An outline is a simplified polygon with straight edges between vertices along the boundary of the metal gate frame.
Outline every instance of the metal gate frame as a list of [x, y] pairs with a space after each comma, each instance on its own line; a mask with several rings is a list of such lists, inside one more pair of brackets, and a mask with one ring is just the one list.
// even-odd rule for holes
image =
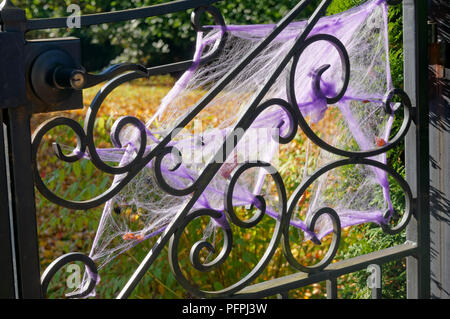
[[[34, 170], [35, 151], [30, 129], [30, 118], [32, 113], [80, 108], [80, 91], [76, 91], [114, 77], [117, 85], [131, 79], [161, 73], [187, 69], [192, 61], [150, 68], [128, 64], [117, 65], [98, 75], [91, 75], [72, 68], [69, 76], [66, 69], [57, 76], [55, 81], [63, 87], [73, 89], [70, 94], [48, 103], [42, 101], [51, 90], [44, 86], [41, 97], [32, 92], [29, 81], [30, 67], [28, 60], [30, 55], [35, 57], [59, 46], [72, 46], [79, 49], [76, 39], [52, 39], [51, 45], [25, 40], [26, 32], [39, 29], [66, 27], [66, 18], [42, 19], [26, 19], [24, 10], [14, 7], [10, 0], [4, 0], [0, 6], [0, 118], [4, 128], [0, 132], [0, 228], [0, 271], [1, 275], [0, 296], [4, 298], [40, 298], [45, 296], [45, 288], [52, 273], [70, 261], [79, 260], [89, 263], [84, 257], [77, 255], [64, 256], [46, 272], [41, 282], [39, 260], [34, 187], [40, 188]], [[276, 294], [286, 295], [287, 291], [320, 281], [327, 281], [327, 298], [337, 298], [337, 277], [345, 274], [364, 269], [371, 264], [381, 264], [397, 259], [407, 257], [407, 284], [408, 298], [430, 298], [430, 290], [429, 144], [428, 135], [427, 70], [427, 2], [420, 0], [403, 0], [404, 22], [405, 90], [412, 102], [410, 128], [405, 140], [407, 173], [407, 180], [412, 190], [411, 219], [407, 227], [407, 240], [404, 244], [332, 264], [326, 263], [321, 268], [314, 271], [303, 272], [253, 285], [249, 285], [257, 274], [235, 289], [216, 296], [242, 298], [270, 296]], [[218, 24], [225, 25], [221, 15], [212, 5], [216, 0], [182, 0], [149, 7], [80, 17], [82, 26], [141, 18], [197, 8], [192, 20], [194, 27], [201, 28], [198, 17], [207, 10], [212, 15]], [[179, 214], [146, 257], [118, 297], [125, 298], [129, 296], [140, 279], [166, 243], [174, 244], [173, 239], [192, 218], [186, 218], [187, 211]], [[383, 167], [368, 159], [368, 154], [360, 155], [346, 154], [349, 158], [340, 163], [354, 164], [358, 163], [379, 166], [391, 174], [396, 174], [387, 167]], [[302, 0], [277, 26], [283, 26], [290, 22], [310, 1]], [[310, 19], [312, 27], [332, 0], [324, 0]], [[108, 196], [83, 206], [61, 203], [77, 209], [97, 206], [113, 196]], [[75, 52], [71, 57], [50, 57], [62, 63], [76, 63], [79, 58]], [[167, 152], [163, 145], [156, 157], [161, 160]], [[275, 101], [290, 113], [288, 102]], [[381, 298], [381, 289], [374, 289], [373, 298]], [[216, 295], [193, 291], [200, 297], [211, 297]], [[220, 168], [212, 164], [211, 177]], [[198, 212], [198, 215], [208, 215], [214, 217], [212, 212]], [[196, 114], [189, 114], [185, 122], [189, 122]], [[75, 129], [73, 125], [63, 119], [63, 123]], [[332, 217], [333, 213], [328, 210], [317, 214], [327, 213]], [[183, 278], [176, 274], [176, 278], [182, 283]], [[270, 259], [261, 261], [263, 267]], [[306, 31], [300, 45], [304, 42], [307, 35]], [[294, 117], [302, 117], [297, 113], [292, 113]], [[279, 176], [275, 174], [273, 179], [277, 180]], [[279, 244], [280, 234], [275, 242]], [[168, 187], [167, 192], [175, 192]], [[201, 187], [208, 185], [206, 180]], [[239, 73], [239, 68], [232, 72]], [[129, 123], [136, 123], [129, 119]]]

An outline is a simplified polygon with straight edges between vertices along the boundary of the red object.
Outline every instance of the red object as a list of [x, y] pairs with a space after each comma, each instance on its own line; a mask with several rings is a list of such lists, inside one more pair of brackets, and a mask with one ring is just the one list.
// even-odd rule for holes
[[382, 146], [386, 145], [386, 141], [382, 138], [376, 137], [375, 140], [376, 144], [378, 147], [382, 147]]

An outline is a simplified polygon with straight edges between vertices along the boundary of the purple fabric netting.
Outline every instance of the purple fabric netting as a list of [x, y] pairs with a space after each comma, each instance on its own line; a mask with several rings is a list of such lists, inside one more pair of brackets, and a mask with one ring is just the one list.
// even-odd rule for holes
[[[326, 119], [340, 128], [319, 133], [328, 143], [343, 149], [368, 150], [377, 147], [377, 141], [388, 142], [394, 116], [383, 114], [382, 99], [385, 93], [392, 88], [388, 47], [387, 8], [385, 1], [375, 0], [337, 15], [321, 18], [309, 36], [321, 33], [333, 35], [345, 45], [350, 56], [351, 74], [349, 86], [343, 98], [335, 105], [330, 105], [312, 89], [312, 79], [318, 67], [326, 63], [332, 65], [321, 77], [321, 90], [327, 96], [334, 95], [341, 85], [340, 57], [330, 44], [322, 41], [305, 50], [296, 69], [295, 88], [299, 110], [311, 123], [327, 127]], [[219, 110], [217, 125], [194, 132], [182, 132], [168, 144], [176, 147], [183, 153], [183, 162], [178, 169], [171, 171], [169, 162], [163, 162], [162, 172], [167, 182], [174, 187], [183, 188], [197, 180], [207, 162], [219, 149], [227, 135], [274, 70], [305, 26], [305, 21], [293, 22], [206, 107], [204, 111]], [[115, 256], [133, 247], [143, 240], [161, 233], [190, 196], [177, 198], [166, 194], [158, 188], [151, 171], [153, 162], [118, 195], [106, 203], [90, 255], [101, 267]], [[228, 36], [223, 53], [213, 62], [200, 66], [200, 60], [222, 36], [222, 29], [215, 25], [208, 34], [198, 33], [193, 65], [182, 76], [163, 100], [157, 112], [147, 122], [148, 152], [167, 134], [179, 118], [189, 111], [183, 104], [189, 95], [195, 92], [202, 94], [209, 89], [275, 28], [274, 24], [262, 25], [229, 25], [226, 29]], [[340, 216], [342, 227], [371, 222], [379, 223], [386, 222], [383, 214], [386, 209], [393, 210], [386, 173], [380, 169], [355, 167], [358, 178], [352, 180], [358, 187], [345, 191], [334, 185], [336, 179], [344, 182], [344, 173], [333, 171], [321, 177], [312, 187], [310, 199], [301, 208], [308, 214], [324, 206], [333, 207]], [[280, 108], [272, 107], [263, 112], [255, 121], [196, 203], [193, 210], [205, 208], [222, 212], [222, 218], [212, 221], [212, 225], [224, 228], [230, 227], [224, 212], [224, 190], [232, 171], [239, 163], [255, 159], [270, 162], [281, 172], [284, 165], [275, 163], [279, 145], [272, 135], [286, 135], [289, 128], [288, 116]], [[273, 218], [280, 218], [276, 206], [277, 196], [264, 187], [267, 176], [263, 170], [254, 170], [239, 181], [233, 194], [233, 206], [247, 206], [255, 203], [256, 196], [264, 192], [268, 203], [266, 214]], [[98, 149], [101, 159], [125, 165], [131, 161], [139, 144], [137, 131], [131, 129], [120, 137], [124, 148]], [[302, 166], [304, 178], [311, 169], [338, 157], [309, 147]], [[263, 99], [279, 98], [287, 100], [286, 91], [288, 67]], [[113, 212], [115, 206], [144, 211], [138, 217], [143, 223], [139, 229], [133, 228], [125, 213], [117, 216]], [[294, 214], [290, 225], [303, 231], [307, 240], [311, 235], [299, 214]], [[319, 240], [332, 231], [330, 222], [321, 221], [315, 231]], [[372, 158], [385, 164], [386, 154]], [[259, 132], [257, 140], [252, 139], [252, 132]], [[118, 183], [123, 176], [114, 177], [114, 183]], [[133, 240], [121, 239], [130, 233]], [[331, 194], [337, 188], [339, 192], [335, 197]], [[329, 113], [336, 112], [334, 119]]]

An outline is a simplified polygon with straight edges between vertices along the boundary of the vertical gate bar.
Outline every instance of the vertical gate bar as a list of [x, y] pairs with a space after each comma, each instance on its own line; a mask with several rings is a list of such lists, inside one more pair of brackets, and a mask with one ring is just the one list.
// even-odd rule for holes
[[39, 253], [35, 204], [34, 184], [31, 160], [31, 146], [30, 115], [25, 106], [16, 108], [9, 109], [7, 123], [8, 131], [10, 172], [13, 214], [13, 220], [15, 237], [17, 256], [17, 263], [19, 287], [20, 298], [41, 298]]
[[372, 288], [371, 289], [371, 299], [382, 299], [382, 265], [378, 265], [379, 267], [379, 271], [377, 275], [376, 281], [376, 285]]
[[7, 172], [7, 152], [4, 133], [3, 116], [2, 112], [0, 112], [0, 121], [1, 125], [0, 130], [0, 257], [0, 299], [9, 299], [18, 297], [16, 286], [16, 282], [15, 265], [13, 249], [13, 235], [11, 231], [10, 206], [9, 195], [9, 186]]
[[379, 288], [372, 288], [371, 295], [371, 299], [382, 299], [382, 289], [381, 287]]
[[428, 74], [428, 27], [427, 23], [428, 13], [428, 1], [417, 1], [416, 17], [418, 26], [417, 31], [418, 44], [417, 45], [417, 63], [418, 67], [417, 78], [418, 94], [417, 99], [418, 115], [416, 120], [418, 132], [417, 141], [418, 139], [417, 150], [418, 157], [417, 169], [418, 177], [417, 181], [418, 187], [417, 205], [418, 221], [419, 265], [419, 293], [418, 297], [423, 299], [430, 298], [431, 277], [430, 276], [431, 263], [430, 258], [430, 199], [429, 192], [430, 188], [429, 143], [429, 114], [428, 95], [429, 91]]
[[327, 299], [336, 299], [338, 298], [337, 287], [337, 278], [332, 278], [328, 280], [326, 280], [326, 291]]
[[[415, 0], [403, 0], [403, 43], [404, 49], [404, 90], [409, 96], [413, 106], [417, 106], [416, 91], [416, 83], [415, 78], [416, 68], [415, 59], [416, 61], [415, 20]], [[405, 157], [406, 179], [410, 186], [414, 197], [417, 198], [417, 187], [416, 182], [417, 178], [416, 165], [417, 161], [416, 150], [416, 127], [415, 123], [411, 123], [410, 129], [405, 138]], [[417, 259], [413, 257], [406, 258], [407, 276], [407, 298], [417, 298], [418, 294], [418, 268]], [[406, 238], [417, 243], [417, 221], [414, 215], [407, 228]]]
[[382, 288], [372, 288], [371, 295], [371, 299], [382, 299]]
[[15, 7], [11, 1], [4, 1], [1, 12], [2, 32], [6, 32], [11, 39], [9, 50], [7, 72], [11, 75], [10, 86], [17, 98], [2, 106], [7, 108], [3, 111], [3, 120], [6, 125], [6, 133], [8, 153], [7, 160], [10, 196], [10, 207], [14, 240], [15, 264], [17, 276], [17, 297], [22, 298], [41, 298], [39, 254], [35, 204], [34, 184], [32, 168], [30, 118], [30, 107], [26, 101], [25, 72], [25, 33], [26, 19], [25, 10]]
[[277, 299], [289, 299], [289, 291], [284, 291], [277, 294]]
[[407, 298], [429, 298], [430, 294], [430, 231], [429, 188], [429, 156], [428, 109], [427, 96], [428, 92], [427, 15], [427, 1], [419, 0], [403, 0], [404, 59], [405, 79], [405, 90], [410, 97], [413, 104], [416, 108], [415, 122], [405, 139], [406, 177], [416, 198], [415, 213], [407, 229], [407, 239], [416, 242], [418, 246], [418, 252], [416, 256], [407, 258]]

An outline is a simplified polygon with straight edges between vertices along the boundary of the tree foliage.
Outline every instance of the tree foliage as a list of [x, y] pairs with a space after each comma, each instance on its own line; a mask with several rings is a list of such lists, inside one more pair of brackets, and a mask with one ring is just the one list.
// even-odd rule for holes
[[[182, 12], [132, 21], [101, 25], [78, 29], [50, 30], [33, 34], [33, 36], [44, 37], [53, 36], [75, 36], [81, 38], [83, 62], [87, 70], [96, 70], [102, 68], [111, 63], [126, 61], [144, 64], [148, 66], [179, 61], [192, 57], [195, 40], [195, 33], [190, 23], [190, 12]], [[16, 0], [15, 4], [26, 9], [29, 18], [59, 17], [68, 16], [67, 8], [71, 3], [79, 4], [82, 14], [87, 14], [120, 10], [140, 7], [168, 2], [168, 0], [118, 0], [114, 1], [104, 0], [91, 0], [74, 2], [73, 0], [58, 0], [50, 1], [34, 0], [30, 1], [22, 0]], [[225, 18], [227, 24], [246, 24], [273, 23], [277, 22], [295, 5], [297, 1], [287, 0], [266, 0], [262, 1], [246, 0], [240, 0], [226, 1], [222, 0], [216, 4]], [[315, 0], [300, 16], [306, 17], [310, 15], [314, 9], [314, 5], [319, 0]], [[212, 18], [204, 23], [213, 23]]]

